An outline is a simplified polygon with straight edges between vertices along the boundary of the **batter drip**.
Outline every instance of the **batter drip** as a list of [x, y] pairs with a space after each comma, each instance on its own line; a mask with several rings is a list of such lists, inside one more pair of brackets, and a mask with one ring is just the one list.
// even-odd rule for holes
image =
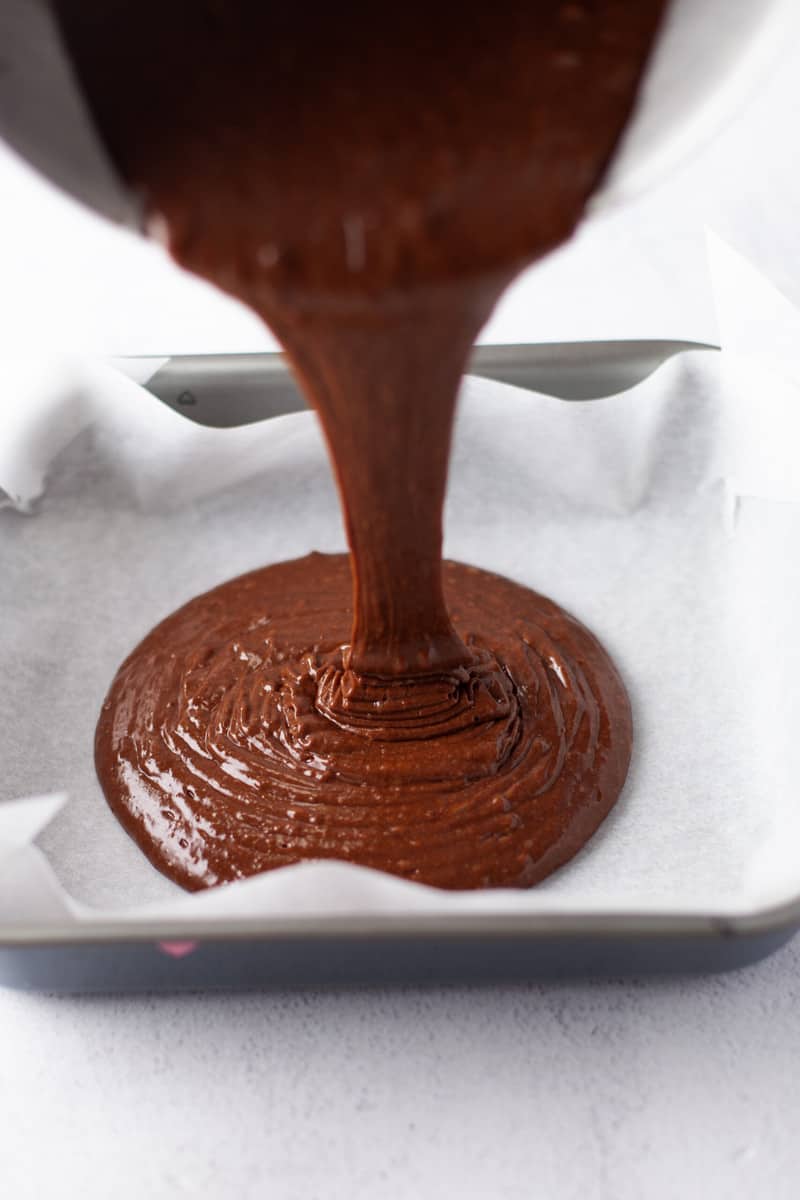
[[471, 345], [504, 288], [522, 267], [570, 235], [605, 167], [631, 107], [664, 0], [514, 0], [446, 5], [271, 6], [259, 1], [56, 0], [64, 28], [104, 138], [121, 174], [138, 189], [178, 261], [251, 304], [279, 337], [323, 426], [340, 491], [351, 553], [352, 583], [345, 558], [310, 558], [266, 568], [195, 599], [152, 632], [121, 668], [103, 708], [95, 742], [98, 773], [109, 803], [157, 867], [189, 888], [205, 887], [306, 858], [344, 858], [451, 888], [534, 883], [576, 852], [610, 809], [624, 782], [631, 747], [631, 711], [617, 672], [592, 635], [554, 604], [505, 579], [441, 561], [441, 521], [456, 392]]

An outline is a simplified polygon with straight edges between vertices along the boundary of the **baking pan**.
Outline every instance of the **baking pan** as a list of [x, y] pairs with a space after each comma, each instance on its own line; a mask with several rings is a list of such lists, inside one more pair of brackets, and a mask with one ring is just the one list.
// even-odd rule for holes
[[[705, 914], [666, 916], [633, 913], [573, 915], [549, 914], [398, 916], [239, 919], [215, 924], [212, 938], [188, 920], [113, 923], [81, 926], [80, 938], [45, 928], [19, 930], [0, 941], [0, 983], [11, 986], [75, 992], [86, 991], [361, 985], [366, 984], [467, 982], [729, 970], [756, 961], [786, 942], [800, 925], [800, 899], [773, 909], [735, 917]], [[162, 401], [200, 423], [216, 426], [242, 424], [304, 407], [280, 354], [117, 360]], [[472, 372], [573, 400], [615, 393], [640, 381], [671, 355], [687, 350], [715, 348], [686, 342], [646, 341], [518, 346], [484, 346], [475, 350]]]

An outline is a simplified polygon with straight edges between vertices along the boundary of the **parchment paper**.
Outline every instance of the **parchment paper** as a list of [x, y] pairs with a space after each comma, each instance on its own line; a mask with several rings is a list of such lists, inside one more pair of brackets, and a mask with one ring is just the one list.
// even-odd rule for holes
[[336, 496], [315, 417], [305, 412], [230, 431], [197, 427], [107, 366], [67, 361], [4, 363], [0, 415], [0, 485], [8, 496], [0, 524], [0, 928], [189, 913], [212, 924], [216, 916], [388, 911], [752, 911], [800, 893], [799, 747], [800, 577], [800, 316], [733, 252], [711, 238], [710, 255], [725, 347], [722, 354], [685, 354], [627, 393], [594, 402], [567, 403], [478, 379], [464, 381], [446, 512], [446, 554], [514, 577], [552, 596], [590, 625], [616, 659], [630, 690], [636, 726], [634, 760], [624, 795], [598, 834], [574, 861], [533, 891], [448, 894], [342, 864], [303, 864], [199, 896], [188, 896], [153, 870], [107, 809], [94, 775], [92, 752], [96, 715], [117, 665], [153, 624], [198, 592], [259, 565], [309, 551], [345, 549]]

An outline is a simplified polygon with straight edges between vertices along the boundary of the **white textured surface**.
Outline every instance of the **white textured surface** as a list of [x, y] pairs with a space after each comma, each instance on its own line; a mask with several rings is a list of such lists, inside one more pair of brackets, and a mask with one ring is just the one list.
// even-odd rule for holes
[[[296, 996], [64, 999], [0, 993], [0, 1192], [17, 1200], [49, 1198], [267, 1197], [288, 1200], [432, 1197], [634, 1200], [685, 1197], [794, 1200], [800, 1178], [800, 1146], [796, 1134], [800, 1089], [800, 944], [795, 943], [758, 967], [717, 979]], [[800, 166], [795, 149], [800, 113], [800, 62], [788, 62], [724, 136], [653, 197], [600, 223], [518, 285], [487, 332], [494, 339], [647, 335], [713, 337], [715, 328], [702, 260], [702, 225], [707, 221], [800, 301]], [[0, 347], [59, 343], [121, 352], [251, 347], [268, 343], [246, 313], [168, 271], [157, 255], [75, 213], [1, 156], [0, 161]]]
[[800, 1086], [796, 1065], [800, 1047], [800, 955], [792, 948], [737, 976], [696, 981], [361, 993], [118, 999], [58, 999], [8, 994], [1, 996], [5, 1047], [0, 1064], [4, 1196], [25, 1200], [59, 1197], [323, 1200], [670, 1200], [700, 1197], [796, 1200], [799, 1156], [795, 1132]]

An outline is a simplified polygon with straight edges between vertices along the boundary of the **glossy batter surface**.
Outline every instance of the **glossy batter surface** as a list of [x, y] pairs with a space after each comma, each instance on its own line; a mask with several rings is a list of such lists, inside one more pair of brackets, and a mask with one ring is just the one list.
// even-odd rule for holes
[[192, 601], [156, 628], [123, 664], [101, 714], [96, 744], [98, 774], [114, 811], [156, 865], [191, 890], [230, 881], [307, 858], [344, 858], [421, 882], [452, 888], [533, 884], [574, 854], [609, 811], [625, 778], [631, 747], [631, 715], [624, 688], [610, 660], [591, 633], [552, 602], [508, 580], [463, 564], [445, 563], [445, 593], [455, 628], [470, 654], [471, 665], [405, 680], [355, 675], [343, 666], [342, 644], [349, 634], [351, 581], [347, 556], [313, 555], [244, 575]]

